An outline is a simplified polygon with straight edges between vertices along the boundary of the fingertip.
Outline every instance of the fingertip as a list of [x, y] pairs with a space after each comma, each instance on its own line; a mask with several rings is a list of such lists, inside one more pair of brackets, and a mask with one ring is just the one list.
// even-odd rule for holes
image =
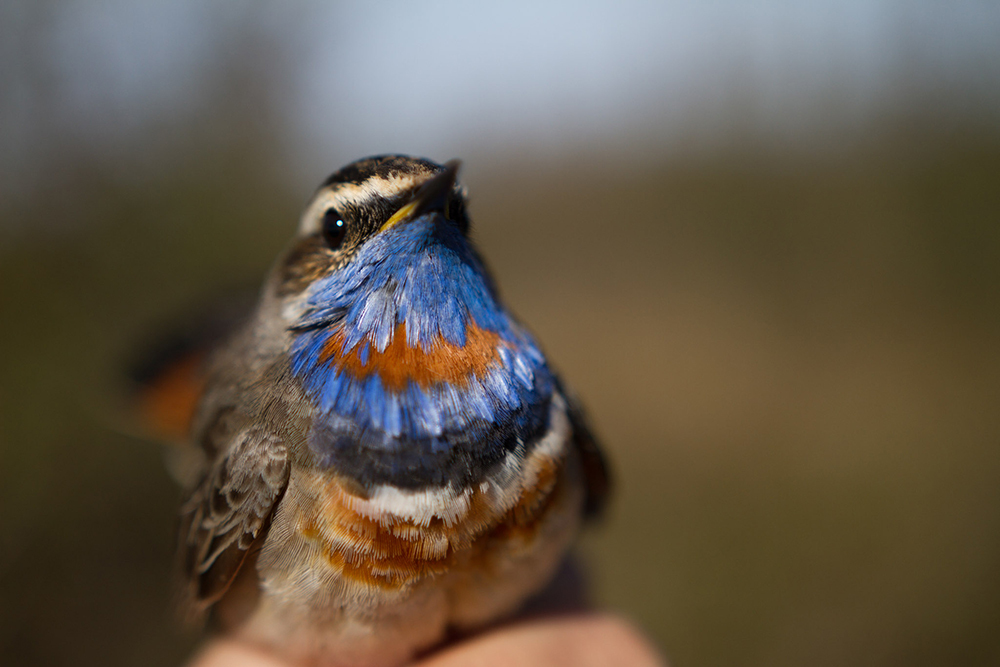
[[[461, 667], [552, 666], [597, 667], [611, 664], [635, 667], [665, 667], [666, 662], [652, 645], [632, 623], [620, 617], [609, 614], [588, 613], [527, 621], [496, 629], [449, 647], [422, 660], [414, 667]], [[251, 646], [231, 640], [213, 640], [193, 658], [187, 667], [290, 667], [290, 665]]]
[[612, 664], [633, 665], [637, 667], [666, 667], [666, 661], [660, 653], [639, 629], [628, 620], [614, 614], [595, 614], [578, 631], [591, 637], [590, 641], [603, 647], [605, 651], [604, 655], [592, 661], [592, 664]]
[[187, 667], [288, 667], [287, 663], [282, 662], [273, 657], [251, 646], [230, 640], [214, 640], [200, 650], [190, 662]]
[[448, 648], [419, 663], [419, 667], [457, 667], [471, 665], [490, 667], [531, 665], [596, 667], [610, 664], [640, 667], [662, 667], [667, 663], [650, 643], [631, 623], [614, 615], [589, 613], [520, 623], [495, 630]]

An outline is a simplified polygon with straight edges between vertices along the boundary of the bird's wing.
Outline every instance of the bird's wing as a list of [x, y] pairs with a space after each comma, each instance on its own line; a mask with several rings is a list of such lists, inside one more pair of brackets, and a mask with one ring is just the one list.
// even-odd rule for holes
[[214, 463], [203, 480], [183, 507], [179, 544], [182, 568], [194, 600], [203, 607], [214, 603], [226, 592], [252, 549], [266, 533], [273, 511], [284, 493], [289, 477], [288, 451], [279, 439], [258, 427], [250, 427], [239, 434], [229, 448]]
[[572, 440], [580, 456], [585, 479], [586, 489], [584, 512], [588, 518], [597, 518], [606, 507], [612, 487], [610, 470], [607, 462], [589, 424], [585, 411], [577, 398], [563, 387], [559, 387], [566, 400], [572, 431]]

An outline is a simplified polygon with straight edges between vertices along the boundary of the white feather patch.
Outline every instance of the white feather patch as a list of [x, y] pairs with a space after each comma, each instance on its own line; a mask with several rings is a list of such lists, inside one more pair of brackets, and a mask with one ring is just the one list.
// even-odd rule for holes
[[[351, 496], [345, 497], [345, 505], [355, 512], [373, 520], [384, 520], [387, 516], [401, 519], [426, 527], [435, 518], [443, 521], [450, 527], [462, 521], [468, 513], [473, 493], [472, 487], [456, 490], [453, 486], [417, 491], [407, 490], [388, 485], [379, 485], [365, 498]], [[487, 496], [494, 511], [501, 513], [514, 506], [525, 490], [536, 484], [539, 464], [563, 456], [571, 429], [564, 400], [560, 395], [554, 394], [551, 402], [549, 430], [535, 445], [525, 460], [522, 447], [508, 454], [501, 467], [480, 483], [478, 491]]]

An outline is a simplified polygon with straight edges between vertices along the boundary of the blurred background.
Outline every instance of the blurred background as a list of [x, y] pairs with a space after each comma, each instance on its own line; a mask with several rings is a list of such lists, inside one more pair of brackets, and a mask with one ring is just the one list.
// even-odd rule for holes
[[161, 447], [133, 435], [115, 400], [124, 358], [188, 307], [230, 286], [258, 281], [292, 233], [301, 208], [327, 173], [361, 156], [388, 151], [464, 160], [476, 236], [514, 310], [536, 331], [554, 360], [586, 401], [617, 471], [618, 494], [610, 515], [581, 544], [599, 602], [637, 621], [678, 667], [721, 665], [1000, 665], [1000, 33], [1000, 4], [888, 0], [720, 2], [290, 3], [119, 2], [5, 0], [0, 7], [0, 657], [7, 665], [177, 665], [196, 643], [171, 624], [169, 574], [178, 490], [165, 469]]

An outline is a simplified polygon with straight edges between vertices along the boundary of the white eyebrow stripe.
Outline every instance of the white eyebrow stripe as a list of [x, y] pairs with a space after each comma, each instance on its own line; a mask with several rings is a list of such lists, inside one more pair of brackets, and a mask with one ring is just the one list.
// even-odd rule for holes
[[307, 235], [320, 231], [322, 214], [328, 207], [351, 205], [362, 207], [376, 197], [390, 199], [411, 190], [434, 174], [429, 172], [425, 174], [397, 174], [387, 178], [378, 175], [367, 179], [360, 183], [345, 183], [331, 185], [321, 190], [306, 209], [300, 221], [299, 230], [301, 235]]
[[337, 196], [352, 202], [359, 202], [370, 199], [374, 195], [389, 198], [396, 196], [401, 193], [410, 190], [430, 177], [433, 173], [417, 174], [396, 174], [388, 178], [377, 176], [369, 178], [360, 183], [343, 183], [334, 187]]

